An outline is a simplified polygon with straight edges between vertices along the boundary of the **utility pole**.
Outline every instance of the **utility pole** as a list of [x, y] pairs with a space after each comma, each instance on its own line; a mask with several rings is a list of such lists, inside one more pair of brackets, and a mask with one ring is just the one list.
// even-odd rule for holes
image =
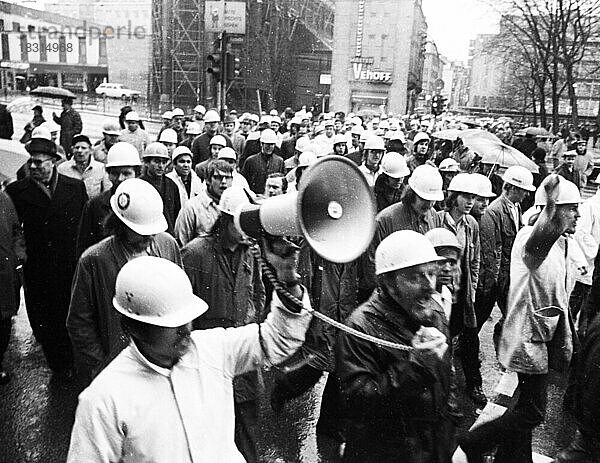
[[226, 96], [227, 92], [227, 63], [228, 55], [227, 51], [229, 38], [227, 32], [223, 31], [220, 38], [220, 51], [221, 57], [220, 61], [221, 65], [221, 79], [219, 83], [219, 110], [221, 121], [223, 121], [225, 117]]

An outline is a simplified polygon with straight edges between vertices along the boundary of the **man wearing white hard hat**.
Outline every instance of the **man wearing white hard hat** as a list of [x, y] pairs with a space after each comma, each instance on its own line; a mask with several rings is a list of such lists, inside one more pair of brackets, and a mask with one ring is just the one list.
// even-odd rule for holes
[[223, 135], [217, 134], [211, 139], [209, 143], [210, 157], [207, 159], [197, 164], [194, 169], [196, 173], [202, 181], [205, 181], [207, 176], [206, 171], [207, 173], [208, 165], [214, 160], [216, 160], [220, 151], [227, 146], [226, 140]]
[[141, 176], [141, 163], [137, 150], [130, 144], [123, 142], [117, 142], [112, 146], [107, 155], [105, 168], [109, 179], [112, 185], [110, 189], [89, 200], [84, 207], [79, 224], [76, 249], [78, 258], [89, 247], [109, 235], [105, 229], [105, 222], [111, 211], [110, 200], [119, 185], [125, 180]]
[[361, 136], [365, 131], [361, 125], [353, 125], [350, 131], [350, 140], [348, 140], [348, 152], [347, 157], [358, 165], [362, 164], [362, 149], [359, 145]]
[[219, 152], [217, 156], [217, 160], [222, 160], [226, 162], [232, 166], [233, 170], [233, 174], [232, 187], [238, 187], [243, 189], [247, 192], [252, 196], [255, 196], [251, 191], [247, 181], [237, 170], [237, 154], [233, 149], [228, 147], [223, 147]]
[[226, 189], [232, 186], [234, 175], [234, 167], [228, 162], [222, 159], [217, 159], [208, 164], [207, 175], [205, 182], [205, 187], [200, 194], [190, 199], [181, 210], [179, 215], [175, 224], [175, 230], [176, 238], [183, 246], [196, 237], [209, 235], [220, 214], [218, 207], [221, 196]]
[[219, 114], [214, 110], [208, 110], [204, 117], [204, 133], [195, 138], [190, 149], [193, 154], [193, 166], [194, 168], [201, 162], [211, 158], [211, 154], [210, 143], [215, 135], [220, 134], [225, 140], [226, 146], [233, 147], [231, 141], [228, 136], [221, 133], [219, 133], [219, 125], [221, 121]]
[[140, 127], [140, 121], [141, 119], [137, 112], [131, 111], [125, 115], [125, 121], [127, 128], [122, 130], [119, 139], [119, 141], [130, 143], [136, 148], [141, 157], [147, 147], [152, 141], [150, 135]]
[[[511, 255], [514, 239], [523, 224], [520, 204], [535, 188], [533, 184], [533, 175], [526, 168], [519, 166], [511, 166], [505, 172], [503, 178], [504, 182], [502, 194], [490, 204], [481, 219], [480, 235], [481, 245], [481, 268], [476, 299], [476, 310], [477, 320], [479, 331], [488, 318], [496, 302], [502, 313], [506, 313], [506, 308], [510, 278]], [[500, 321], [494, 332], [495, 339], [498, 338], [501, 325]]]
[[170, 157], [172, 157], [173, 151], [177, 145], [178, 141], [178, 136], [176, 131], [171, 128], [164, 129], [158, 138], [158, 142], [164, 145], [167, 149]]
[[143, 160], [145, 171], [139, 178], [148, 182], [158, 191], [162, 198], [164, 207], [164, 214], [167, 221], [168, 227], [167, 231], [174, 236], [174, 228], [181, 206], [179, 191], [178, 187], [174, 181], [166, 176], [167, 170], [167, 166], [171, 163], [171, 158], [166, 147], [157, 141], [149, 144], [143, 154]]
[[172, 112], [173, 119], [170, 128], [174, 130], [177, 134], [178, 139], [177, 143], [183, 140], [184, 136], [184, 119], [185, 115], [184, 111], [180, 108], [174, 108]]
[[412, 141], [412, 146], [411, 153], [407, 159], [407, 164], [412, 173], [417, 166], [425, 164], [428, 161], [430, 156], [430, 152], [429, 148], [431, 140], [429, 136], [426, 132], [417, 132]]
[[333, 138], [332, 144], [333, 150], [330, 154], [342, 156], [346, 156], [348, 152], [347, 142], [346, 138], [344, 134], [336, 134]]
[[471, 430], [460, 442], [460, 446], [471, 462], [481, 461], [483, 455], [497, 448], [495, 460], [500, 462], [523, 463], [532, 461], [532, 430], [544, 421], [546, 409], [548, 377], [549, 369], [565, 373], [568, 369], [572, 354], [578, 343], [572, 331], [573, 324], [569, 309], [569, 297], [574, 281], [572, 258], [573, 247], [572, 236], [575, 232], [579, 214], [578, 209], [581, 199], [578, 188], [572, 183], [556, 175], [551, 175], [544, 180], [538, 189], [536, 203], [541, 204], [543, 208], [533, 226], [526, 226], [518, 232], [514, 242], [511, 266], [511, 277], [506, 316], [498, 348], [498, 360], [503, 367], [518, 373], [520, 394], [515, 406], [496, 419], [483, 424]]
[[202, 127], [198, 122], [194, 121], [190, 122], [186, 125], [185, 131], [186, 137], [180, 142], [178, 146], [184, 146], [191, 149], [192, 144], [194, 139], [202, 133]]
[[424, 234], [431, 229], [441, 226], [441, 221], [433, 208], [435, 201], [443, 201], [442, 180], [438, 170], [434, 167], [427, 164], [422, 166], [418, 166], [409, 178], [408, 183], [405, 187], [401, 201], [388, 207], [379, 213], [376, 218], [376, 231], [372, 242], [368, 250], [366, 262], [366, 268], [359, 287], [359, 299], [363, 300], [370, 295], [376, 284], [375, 279], [375, 251], [380, 242], [393, 232], [403, 230], [412, 230]]
[[404, 179], [411, 173], [407, 166], [404, 156], [396, 152], [388, 152], [383, 155], [381, 162], [381, 170], [380, 174], [376, 180], [374, 186], [374, 191], [378, 212], [400, 201], [402, 196]]
[[172, 111], [165, 111], [161, 117], [163, 124], [158, 134], [157, 142], [160, 137], [160, 136], [165, 129], [171, 128], [172, 124], [173, 115]]
[[192, 154], [190, 149], [184, 146], [177, 146], [172, 153], [172, 158], [173, 170], [165, 175], [175, 182], [179, 190], [181, 207], [183, 207], [188, 200], [198, 195], [203, 190], [204, 186], [201, 180], [192, 168]]
[[247, 158], [242, 167], [241, 173], [247, 180], [251, 190], [257, 194], [263, 194], [265, 189], [266, 179], [269, 174], [277, 172], [284, 173], [284, 160], [279, 156], [274, 153], [276, 145], [277, 139], [275, 132], [270, 129], [264, 129], [260, 137], [261, 152]]
[[[260, 326], [255, 323], [237, 328], [192, 331], [191, 322], [207, 311], [207, 304], [193, 294], [190, 282], [184, 271], [175, 264], [164, 259], [147, 256], [128, 262], [118, 274], [113, 305], [122, 316], [122, 325], [130, 341], [129, 345], [94, 381], [80, 396], [67, 461], [71, 463], [84, 461], [163, 462], [201, 461], [239, 463], [246, 461], [234, 442], [234, 402], [233, 377], [267, 366], [279, 364], [300, 347], [312, 315], [306, 310], [297, 308], [275, 296], [267, 319]], [[296, 283], [295, 255], [283, 258], [268, 252], [267, 257], [274, 267], [277, 276], [295, 297], [302, 299], [304, 307], [311, 307], [305, 290]]]
[[[193, 329], [204, 329], [237, 327], [264, 320], [265, 288], [263, 284], [260, 264], [255, 258], [251, 250], [252, 244], [245, 239], [235, 226], [233, 217], [237, 209], [249, 203], [248, 197], [242, 188], [232, 186], [222, 194], [218, 206], [221, 214], [214, 225], [210, 235], [196, 238], [185, 245], [181, 252], [185, 270], [192, 284], [193, 293], [207, 303], [209, 308], [203, 315], [192, 322]], [[236, 427], [235, 434], [236, 445], [247, 461], [251, 462], [258, 461], [257, 448], [257, 396], [259, 391], [256, 373], [252, 372], [235, 379], [234, 386]]]
[[78, 376], [83, 385], [87, 385], [100, 371], [104, 365], [121, 351], [127, 344], [120, 327], [119, 317], [112, 307], [115, 283], [119, 270], [129, 261], [139, 256], [150, 255], [164, 258], [181, 265], [181, 259], [177, 243], [173, 237], [166, 233], [167, 224], [163, 214], [163, 206], [161, 197], [151, 185], [139, 179], [129, 179], [122, 182], [116, 189], [110, 200], [111, 213], [107, 218], [106, 227], [109, 236], [88, 248], [79, 259], [73, 281], [67, 326], [73, 346]]
[[203, 120], [204, 116], [206, 113], [206, 108], [202, 105], [196, 105], [193, 110], [194, 113], [193, 118], [194, 116], [194, 121], [198, 122]]
[[369, 185], [373, 187], [380, 171], [380, 164], [385, 151], [385, 141], [380, 137], [373, 135], [367, 139], [364, 145], [363, 153], [363, 162], [359, 167], [359, 169], [365, 176]]
[[496, 196], [493, 192], [491, 181], [485, 176], [479, 173], [473, 173], [472, 175], [478, 186], [478, 192], [476, 196], [475, 201], [471, 210], [470, 213], [475, 219], [480, 226], [483, 214], [486, 212], [490, 199]]
[[359, 331], [397, 344], [401, 350], [382, 346], [340, 331], [336, 343], [336, 372], [339, 377], [348, 415], [344, 461], [373, 463], [386, 461], [443, 463], [450, 461], [453, 446], [454, 426], [449, 419], [448, 401], [451, 379], [451, 363], [448, 348], [448, 332], [443, 308], [434, 300], [439, 263], [446, 259], [437, 255], [432, 244], [425, 236], [410, 229], [391, 233], [377, 247], [375, 258], [377, 286], [368, 300], [354, 311], [345, 321], [346, 325]]
[[311, 166], [317, 162], [318, 158], [317, 154], [314, 152], [316, 147], [313, 145], [308, 145], [305, 149], [300, 155], [298, 159], [298, 165], [293, 169], [286, 175], [286, 179], [288, 184], [288, 192], [297, 191], [298, 185], [301, 179], [303, 173], [307, 168]]
[[95, 160], [101, 162], [106, 163], [106, 159], [108, 152], [113, 145], [118, 142], [121, 131], [117, 121], [115, 120], [107, 119], [103, 121], [102, 129], [103, 139], [93, 147], [92, 154]]

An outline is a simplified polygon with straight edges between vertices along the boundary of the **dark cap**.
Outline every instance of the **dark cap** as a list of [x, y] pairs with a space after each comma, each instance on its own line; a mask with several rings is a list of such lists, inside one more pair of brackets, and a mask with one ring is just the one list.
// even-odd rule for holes
[[46, 154], [54, 156], [57, 159], [61, 159], [60, 155], [58, 155], [57, 150], [56, 144], [50, 140], [43, 138], [32, 138], [25, 146], [25, 148], [30, 155], [37, 154]]
[[43, 112], [43, 110], [42, 106], [38, 105], [35, 106], [31, 109], [34, 111], [38, 110], [37, 111]]
[[81, 134], [80, 134], [73, 136], [71, 146], [73, 146], [77, 143], [82, 141], [87, 143], [91, 148], [92, 144], [88, 136]]
[[224, 119], [223, 123], [225, 124], [230, 123], [235, 123], [235, 118], [231, 115], [227, 115]]

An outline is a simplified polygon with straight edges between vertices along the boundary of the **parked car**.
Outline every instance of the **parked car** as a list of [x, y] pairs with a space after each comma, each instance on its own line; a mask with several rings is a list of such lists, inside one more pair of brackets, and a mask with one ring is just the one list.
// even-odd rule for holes
[[101, 83], [95, 90], [96, 94], [104, 97], [121, 98], [125, 99], [132, 98], [134, 99], [140, 96], [141, 92], [124, 87], [123, 84], [113, 83]]

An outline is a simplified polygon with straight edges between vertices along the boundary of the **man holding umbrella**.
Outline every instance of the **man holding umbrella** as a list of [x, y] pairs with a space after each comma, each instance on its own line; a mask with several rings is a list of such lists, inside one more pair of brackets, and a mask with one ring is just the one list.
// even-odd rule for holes
[[53, 120], [61, 127], [60, 136], [60, 144], [67, 154], [67, 158], [71, 158], [72, 137], [82, 132], [82, 121], [78, 112], [74, 110], [72, 106], [73, 102], [73, 98], [64, 98], [62, 101], [63, 112], [62, 110], [60, 117], [53, 113]]

